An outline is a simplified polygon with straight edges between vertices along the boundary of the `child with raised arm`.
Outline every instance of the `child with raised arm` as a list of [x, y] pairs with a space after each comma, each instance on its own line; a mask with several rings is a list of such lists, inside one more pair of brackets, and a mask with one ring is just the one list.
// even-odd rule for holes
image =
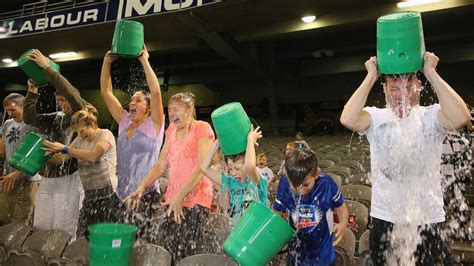
[[216, 140], [201, 165], [201, 172], [221, 187], [221, 191], [228, 191], [230, 199], [230, 207], [229, 211], [230, 217], [239, 217], [243, 212], [248, 203], [252, 200], [267, 204], [268, 194], [267, 182], [258, 171], [256, 167], [256, 158], [255, 149], [256, 141], [263, 136], [258, 126], [254, 131], [253, 126], [248, 134], [247, 143], [247, 148], [245, 152], [230, 156], [224, 156], [224, 167], [225, 171], [221, 172], [214, 170], [211, 166], [212, 159], [219, 148], [219, 141]]

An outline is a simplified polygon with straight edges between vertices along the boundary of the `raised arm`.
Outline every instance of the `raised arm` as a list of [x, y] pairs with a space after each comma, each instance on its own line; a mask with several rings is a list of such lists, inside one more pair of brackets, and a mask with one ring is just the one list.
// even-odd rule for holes
[[250, 177], [253, 182], [254, 182], [258, 185], [260, 185], [260, 174], [257, 169], [256, 166], [256, 158], [255, 145], [258, 145], [257, 140], [261, 138], [262, 138], [262, 133], [260, 130], [260, 126], [253, 130], [253, 126], [252, 126], [247, 138], [247, 146], [246, 150], [244, 163], [245, 165], [245, 171], [246, 175]]
[[28, 57], [28, 59], [34, 62], [43, 69], [43, 74], [48, 80], [55, 88], [69, 103], [74, 113], [75, 112], [80, 110], [88, 103], [83, 99], [82, 99], [78, 90], [63, 76], [53, 68], [49, 65], [49, 59], [45, 56], [38, 50], [35, 49]]
[[458, 129], [464, 127], [471, 119], [469, 111], [463, 99], [453, 90], [449, 84], [442, 79], [436, 71], [436, 67], [440, 59], [434, 54], [427, 51], [424, 56], [424, 64], [423, 71], [425, 76], [432, 86], [438, 97], [441, 108], [441, 110], [438, 115], [438, 120], [445, 129], [450, 130]]
[[202, 174], [209, 178], [212, 181], [218, 185], [221, 185], [222, 181], [222, 176], [220, 172], [215, 170], [211, 168], [211, 164], [214, 157], [214, 156], [218, 150], [220, 145], [218, 140], [216, 140], [200, 165], [200, 167]]
[[163, 125], [164, 117], [164, 111], [161, 91], [158, 79], [150, 64], [148, 60], [149, 56], [146, 46], [142, 51], [140, 55], [139, 60], [143, 67], [146, 77], [148, 86], [150, 91], [151, 101], [150, 105], [151, 113], [151, 117], [154, 124], [156, 132], [160, 132], [161, 126]]
[[110, 55], [108, 51], [106, 55], [105, 55], [102, 67], [100, 81], [100, 86], [101, 94], [107, 107], [113, 118], [117, 123], [119, 123], [125, 111], [120, 103], [113, 93], [112, 81], [111, 74], [111, 65], [117, 58], [117, 56]]
[[340, 119], [341, 124], [350, 130], [354, 130], [358, 132], [363, 132], [370, 126], [371, 120], [370, 114], [366, 111], [362, 110], [365, 106], [368, 96], [372, 88], [378, 79], [377, 62], [376, 57], [372, 57], [364, 63], [368, 73], [362, 83], [359, 87], [353, 94], [345, 105], [342, 113]]
[[41, 129], [47, 131], [53, 127], [54, 121], [54, 116], [47, 114], [38, 114], [36, 106], [39, 95], [38, 92], [39, 87], [31, 80], [29, 78], [28, 83], [28, 88], [23, 107], [23, 118], [25, 123], [27, 124]]

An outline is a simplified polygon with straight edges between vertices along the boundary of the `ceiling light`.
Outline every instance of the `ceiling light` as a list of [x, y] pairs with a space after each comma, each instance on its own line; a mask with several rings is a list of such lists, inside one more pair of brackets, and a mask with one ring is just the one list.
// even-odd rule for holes
[[2, 62], [9, 64], [13, 62], [14, 61], [10, 58], [5, 58], [1, 60], [3, 61]]
[[316, 18], [316, 16], [304, 16], [306, 17], [302, 17], [301, 20], [306, 23], [310, 23], [314, 21]]
[[50, 54], [49, 57], [54, 59], [58, 58], [62, 58], [67, 57], [75, 56], [78, 54], [75, 52], [60, 52], [62, 53]]
[[428, 4], [441, 2], [441, 0], [410, 0], [406, 1], [397, 3], [397, 7], [400, 8], [410, 7], [412, 6], [423, 5]]

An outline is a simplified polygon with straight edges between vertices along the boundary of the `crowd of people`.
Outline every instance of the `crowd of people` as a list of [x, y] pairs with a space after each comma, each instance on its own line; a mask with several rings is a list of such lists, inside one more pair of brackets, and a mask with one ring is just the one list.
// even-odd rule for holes
[[[132, 95], [126, 111], [113, 93], [111, 65], [118, 58], [108, 53], [104, 57], [100, 81], [100, 91], [109, 112], [118, 125], [118, 136], [114, 136], [110, 130], [98, 127], [97, 109], [81, 97], [80, 92], [63, 76], [49, 65], [49, 59], [36, 49], [29, 58], [38, 65], [54, 88], [58, 111], [53, 113], [37, 113], [39, 93], [38, 86], [29, 79], [26, 97], [14, 92], [4, 98], [3, 105], [9, 117], [2, 126], [1, 155], [7, 163], [27, 132], [35, 132], [45, 137], [45, 154], [52, 157], [36, 176], [28, 176], [5, 163], [2, 185], [0, 222], [4, 224], [14, 222], [32, 223], [35, 230], [58, 228], [68, 232], [72, 239], [87, 235], [87, 227], [94, 223], [111, 222], [134, 224], [139, 228], [138, 237], [144, 241], [162, 246], [170, 252], [174, 262], [197, 253], [198, 244], [204, 237], [204, 226], [218, 198], [220, 210], [236, 223], [252, 200], [271, 207], [297, 230], [297, 237], [288, 244], [288, 263], [302, 265], [330, 265], [335, 261], [334, 244], [340, 242], [346, 229], [349, 213], [342, 194], [335, 182], [318, 167], [318, 156], [299, 132], [294, 141], [286, 145], [285, 159], [276, 175], [267, 167], [268, 159], [265, 154], [256, 152], [257, 141], [263, 137], [259, 126], [248, 131], [246, 152], [229, 156], [222, 156], [219, 151], [220, 144], [210, 124], [196, 119], [195, 96], [191, 93], [179, 93], [172, 96], [167, 103], [169, 126], [165, 129], [165, 114], [159, 82], [150, 64], [148, 52], [145, 47], [138, 58], [144, 70], [149, 91], [139, 90]], [[393, 206], [392, 200], [399, 193], [412, 192], [418, 199], [416, 208], [421, 212], [414, 221], [422, 229], [420, 233], [426, 236], [414, 252], [417, 262], [428, 265], [449, 260], [447, 245], [437, 230], [445, 220], [441, 172], [442, 144], [448, 130], [453, 132], [469, 123], [470, 115], [462, 99], [435, 71], [439, 59], [433, 53], [425, 53], [423, 73], [439, 97], [439, 104], [423, 107], [418, 105], [419, 95], [423, 87], [415, 73], [406, 76], [382, 75], [383, 87], [387, 100], [387, 108], [364, 107], [369, 93], [380, 77], [375, 56], [366, 62], [367, 76], [346, 104], [341, 117], [341, 124], [368, 137], [371, 151], [371, 178], [373, 195], [371, 209], [371, 236], [372, 258], [375, 265], [386, 264], [385, 254], [392, 248], [387, 236], [396, 224], [414, 222], [399, 219], [397, 211], [400, 206]], [[410, 160], [425, 152], [426, 159], [418, 163], [423, 165], [422, 169], [434, 169], [436, 176], [416, 176], [426, 179], [432, 186], [421, 193], [410, 186], [399, 169], [390, 168], [394, 159], [399, 164], [413, 165]], [[408, 128], [417, 144], [407, 146], [408, 152], [405, 157], [397, 157], [401, 136], [393, 132], [406, 133]], [[270, 206], [268, 198], [268, 184], [279, 181], [275, 202]], [[337, 214], [339, 222], [332, 226], [325, 216], [331, 209]], [[160, 195], [160, 184], [167, 174], [167, 187], [164, 195]], [[224, 197], [214, 197], [216, 191]], [[450, 175], [456, 175], [459, 171], [454, 170]], [[450, 157], [443, 161], [457, 160]]]

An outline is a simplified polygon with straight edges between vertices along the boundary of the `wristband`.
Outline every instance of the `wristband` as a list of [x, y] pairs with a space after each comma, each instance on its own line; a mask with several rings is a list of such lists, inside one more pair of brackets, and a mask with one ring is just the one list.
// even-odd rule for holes
[[69, 150], [69, 147], [65, 145], [63, 149], [61, 151], [62, 154], [67, 154]]

